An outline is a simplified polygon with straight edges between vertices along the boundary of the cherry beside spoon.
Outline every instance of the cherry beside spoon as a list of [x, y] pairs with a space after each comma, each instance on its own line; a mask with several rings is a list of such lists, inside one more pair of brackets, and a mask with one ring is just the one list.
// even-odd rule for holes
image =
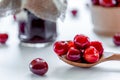
[[113, 60], [120, 60], [120, 54], [116, 54], [109, 52], [104, 52], [104, 55], [102, 56], [98, 62], [94, 63], [85, 63], [75, 62], [68, 60], [67, 60], [65, 55], [61, 56], [58, 56], [60, 59], [66, 63], [74, 66], [87, 68], [91, 67], [103, 62]]

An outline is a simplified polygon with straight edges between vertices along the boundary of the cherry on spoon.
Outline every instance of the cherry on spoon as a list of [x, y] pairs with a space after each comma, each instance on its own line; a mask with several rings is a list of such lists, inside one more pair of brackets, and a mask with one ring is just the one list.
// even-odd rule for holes
[[113, 60], [120, 60], [120, 54], [117, 54], [109, 52], [105, 52], [103, 56], [102, 56], [98, 62], [94, 63], [85, 63], [75, 62], [68, 60], [67, 60], [65, 55], [61, 56], [58, 56], [60, 59], [66, 63], [74, 66], [88, 68], [94, 66], [103, 62]]

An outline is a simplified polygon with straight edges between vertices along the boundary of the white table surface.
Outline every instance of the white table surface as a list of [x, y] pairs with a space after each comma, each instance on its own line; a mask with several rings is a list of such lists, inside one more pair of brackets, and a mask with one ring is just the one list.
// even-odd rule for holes
[[[0, 18], [0, 21], [3, 23], [0, 23], [0, 31], [4, 30], [9, 33], [9, 39], [6, 44], [7, 45], [0, 45], [0, 80], [120, 80], [120, 61], [111, 61], [102, 63], [91, 68], [84, 68], [74, 67], [65, 63], [58, 59], [58, 58], [53, 51], [53, 45], [43, 48], [31, 48], [20, 46], [19, 43], [17, 28], [17, 23], [12, 21], [14, 20], [13, 19], [9, 19], [1, 20]], [[91, 20], [89, 9], [84, 5], [85, 1], [84, 3], [85, 0], [70, 0], [67, 14], [67, 18], [66, 18], [64, 23], [59, 23], [58, 26], [59, 35], [57, 39], [58, 40], [71, 40], [77, 34], [84, 34], [90, 37], [91, 40], [98, 40], [102, 42], [105, 49], [105, 51], [111, 51], [117, 53], [119, 52], [120, 54], [120, 47], [115, 47], [112, 41], [112, 38], [106, 37], [102, 37], [97, 35], [92, 31], [93, 27]], [[42, 58], [47, 61], [48, 65], [49, 65], [49, 69], [45, 76], [38, 76], [31, 73], [29, 69], [29, 63], [35, 58], [40, 58], [38, 57]], [[70, 12], [68, 11], [72, 9], [75, 8], [79, 10], [78, 18], [72, 18]]]

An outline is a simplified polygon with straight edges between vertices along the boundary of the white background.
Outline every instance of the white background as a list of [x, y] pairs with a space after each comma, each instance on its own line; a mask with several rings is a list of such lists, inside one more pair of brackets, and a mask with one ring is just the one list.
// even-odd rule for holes
[[[9, 19], [0, 20], [0, 31], [5, 31], [9, 33], [9, 39], [6, 44], [7, 45], [0, 45], [0, 80], [120, 80], [120, 61], [111, 61], [102, 63], [91, 68], [84, 68], [74, 67], [65, 63], [58, 59], [58, 58], [53, 51], [53, 45], [43, 48], [30, 48], [21, 46], [18, 37], [18, 27], [16, 21], [15, 23], [11, 16], [7, 18]], [[91, 40], [98, 40], [102, 42], [104, 47], [105, 51], [109, 51], [117, 53], [120, 53], [120, 47], [115, 47], [112, 41], [112, 38], [108, 37], [102, 37], [97, 35], [92, 31], [93, 29], [93, 25], [91, 22], [90, 12], [89, 8], [85, 6], [85, 0], [69, 0], [69, 6], [67, 12], [67, 16], [64, 23], [59, 22], [58, 25], [58, 30], [59, 34], [57, 40], [72, 40], [75, 35], [78, 34], [84, 34], [90, 37]], [[45, 76], [38, 76], [34, 74], [31, 73], [29, 69], [29, 63], [35, 58], [40, 58], [38, 57], [42, 58], [47, 61], [48, 65], [49, 65], [49, 69]], [[73, 18], [71, 15], [70, 10], [74, 8], [78, 10], [78, 16], [77, 18]]]

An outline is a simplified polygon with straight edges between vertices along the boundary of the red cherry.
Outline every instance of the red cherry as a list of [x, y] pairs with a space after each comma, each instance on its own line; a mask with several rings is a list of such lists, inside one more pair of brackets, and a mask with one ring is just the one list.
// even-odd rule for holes
[[81, 51], [73, 47], [71, 47], [68, 51], [66, 58], [69, 60], [74, 61], [80, 60], [81, 56]]
[[5, 44], [8, 39], [8, 34], [4, 33], [0, 33], [0, 42], [1, 44]]
[[35, 58], [37, 59], [32, 60], [29, 66], [31, 72], [38, 75], [44, 75], [48, 70], [48, 65], [46, 61], [40, 58]]
[[103, 55], [104, 49], [101, 42], [97, 41], [92, 41], [91, 43], [90, 41], [90, 46], [93, 46], [94, 47], [99, 51], [100, 57]]
[[116, 0], [99, 0], [99, 4], [102, 6], [107, 7], [112, 7], [116, 6], [117, 2]]
[[99, 53], [94, 47], [90, 46], [90, 47], [86, 49], [83, 55], [84, 59], [89, 63], [94, 63], [98, 61], [99, 59]]
[[69, 46], [68, 48], [68, 43], [64, 41], [58, 41], [54, 43], [54, 52], [56, 52], [56, 54], [60, 56], [67, 53]]
[[70, 40], [68, 42], [67, 40], [68, 46], [69, 48], [74, 47], [75, 47], [74, 42]]
[[95, 5], [99, 5], [99, 0], [91, 0], [92, 4]]
[[74, 39], [74, 43], [77, 48], [85, 48], [89, 46], [90, 44], [89, 38], [86, 36], [82, 34], [79, 34], [75, 36]]
[[120, 46], [120, 33], [116, 33], [113, 37], [113, 41], [116, 46]]
[[72, 10], [71, 11], [72, 15], [75, 16], [77, 15], [78, 11], [79, 10], [74, 9]]
[[13, 18], [16, 22], [16, 15], [13, 15]]

